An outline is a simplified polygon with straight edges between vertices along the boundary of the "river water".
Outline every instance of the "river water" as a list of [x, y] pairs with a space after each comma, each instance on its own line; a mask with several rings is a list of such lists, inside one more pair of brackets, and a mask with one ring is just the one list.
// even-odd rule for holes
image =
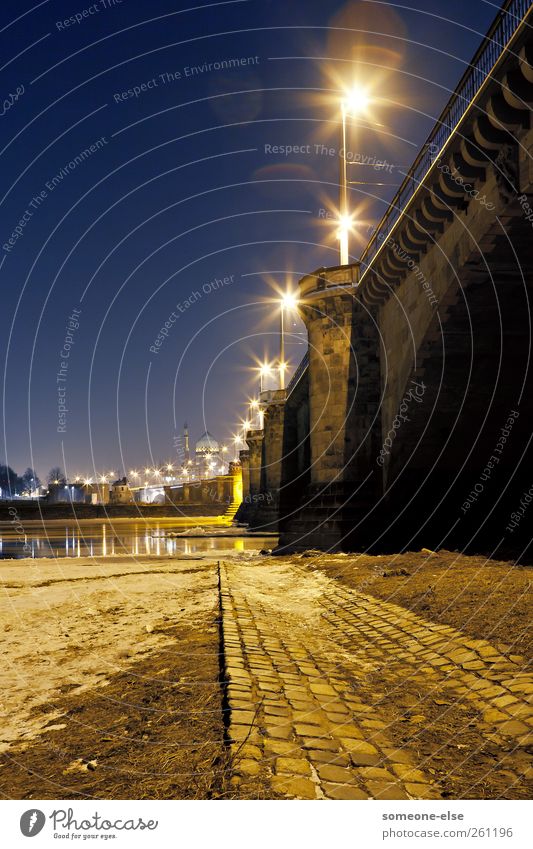
[[73, 558], [88, 556], [102, 557], [128, 554], [134, 556], [166, 556], [170, 555], [225, 552], [239, 552], [274, 548], [277, 537], [249, 535], [243, 532], [236, 536], [235, 529], [211, 526], [191, 527], [184, 530], [183, 524], [174, 525], [160, 522], [154, 519], [140, 522], [114, 522], [110, 520], [101, 520], [88, 523], [58, 522], [43, 525], [39, 522], [35, 529], [26, 526], [24, 534], [18, 533], [7, 523], [0, 525], [0, 559], [53, 557], [60, 558], [68, 557]]

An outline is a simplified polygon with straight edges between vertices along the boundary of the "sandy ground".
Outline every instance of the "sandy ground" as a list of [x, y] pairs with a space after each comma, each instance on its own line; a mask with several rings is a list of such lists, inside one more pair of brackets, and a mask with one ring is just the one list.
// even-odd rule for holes
[[60, 724], [60, 712], [42, 712], [37, 708], [48, 705], [60, 693], [78, 693], [106, 685], [112, 676], [169, 645], [173, 638], [164, 629], [170, 624], [188, 625], [216, 607], [216, 573], [212, 562], [209, 568], [192, 558], [153, 557], [135, 561], [126, 557], [103, 559], [6, 561], [0, 565], [4, 598], [0, 613], [0, 649], [5, 660], [0, 670], [2, 732], [0, 746], [3, 751], [14, 741], [29, 741], [46, 725], [49, 731]]

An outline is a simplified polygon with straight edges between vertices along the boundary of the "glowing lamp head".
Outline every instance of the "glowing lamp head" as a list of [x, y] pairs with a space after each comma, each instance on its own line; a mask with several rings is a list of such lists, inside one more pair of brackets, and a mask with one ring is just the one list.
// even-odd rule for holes
[[295, 294], [291, 292], [286, 292], [282, 298], [282, 306], [286, 309], [291, 310], [296, 308], [298, 300]]
[[338, 229], [336, 235], [339, 240], [343, 239], [348, 233], [352, 232], [354, 223], [352, 216], [348, 215], [341, 215], [338, 220]]
[[358, 87], [354, 87], [346, 92], [342, 102], [345, 113], [354, 116], [365, 112], [369, 105], [370, 99], [367, 93], [363, 88]]

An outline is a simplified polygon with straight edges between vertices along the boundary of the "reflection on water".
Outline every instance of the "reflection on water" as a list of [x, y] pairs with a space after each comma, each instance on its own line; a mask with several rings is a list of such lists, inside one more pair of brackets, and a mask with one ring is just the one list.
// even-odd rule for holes
[[114, 526], [110, 523], [83, 527], [72, 525], [40, 528], [24, 536], [16, 534], [10, 529], [0, 529], [0, 559], [17, 558], [108, 556], [128, 554], [136, 556], [163, 556], [214, 552], [221, 549], [235, 551], [256, 550], [273, 547], [273, 538], [223, 536], [213, 528], [206, 527], [201, 529], [205, 536], [171, 536], [175, 533], [183, 533], [183, 527], [162, 527], [155, 521], [152, 526], [136, 523]]

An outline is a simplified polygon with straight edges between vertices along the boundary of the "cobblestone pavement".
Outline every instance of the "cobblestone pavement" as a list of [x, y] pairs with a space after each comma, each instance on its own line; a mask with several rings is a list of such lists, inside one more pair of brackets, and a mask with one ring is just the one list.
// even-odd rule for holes
[[533, 772], [524, 749], [533, 743], [533, 675], [523, 672], [521, 656], [504, 656], [485, 640], [475, 640], [451, 627], [427, 621], [401, 607], [340, 585], [318, 572], [310, 572], [291, 562], [270, 559], [256, 563], [222, 563], [220, 572], [226, 691], [228, 706], [228, 736], [233, 757], [233, 785], [243, 797], [263, 796], [308, 799], [440, 799], [438, 788], [411, 747], [396, 748], [388, 732], [387, 704], [374, 697], [367, 681], [377, 673], [387, 684], [401, 688], [413, 680], [427, 693], [458, 696], [480, 711], [480, 734], [507, 749], [524, 750], [521, 780]]

